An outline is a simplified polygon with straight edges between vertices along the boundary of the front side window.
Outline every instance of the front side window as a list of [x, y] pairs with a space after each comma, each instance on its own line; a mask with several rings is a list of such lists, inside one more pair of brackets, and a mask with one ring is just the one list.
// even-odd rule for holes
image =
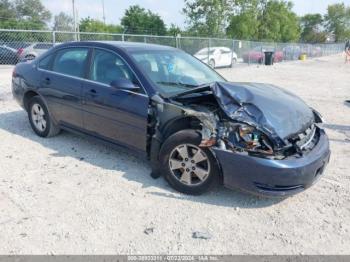
[[200, 86], [200, 85], [218, 81], [226, 81], [219, 74], [190, 55], [184, 52], [175, 50], [155, 50], [157, 51], [149, 50], [144, 51], [133, 51], [131, 54], [143, 71], [152, 81], [161, 93], [165, 94], [166, 96], [175, 94], [193, 88]]
[[88, 49], [86, 48], [66, 48], [68, 49], [63, 49], [58, 51], [54, 60], [52, 70], [56, 72], [72, 76], [79, 77], [84, 77], [84, 73], [86, 65], [88, 54]]
[[90, 79], [94, 81], [109, 85], [114, 81], [121, 79], [128, 79], [137, 85], [137, 82], [133, 74], [129, 68], [121, 58], [117, 55], [111, 52], [105, 51], [106, 50], [95, 49], [94, 54], [93, 62], [91, 68]]

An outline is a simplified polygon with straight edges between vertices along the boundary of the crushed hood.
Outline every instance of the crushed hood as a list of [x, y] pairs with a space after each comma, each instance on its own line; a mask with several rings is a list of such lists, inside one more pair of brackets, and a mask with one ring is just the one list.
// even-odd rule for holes
[[289, 92], [275, 86], [267, 84], [255, 83], [244, 83], [214, 82], [210, 87], [219, 105], [229, 118], [238, 121], [253, 125], [272, 135], [284, 140], [291, 136], [302, 132], [310, 126], [314, 121], [314, 115], [311, 109], [300, 98]]

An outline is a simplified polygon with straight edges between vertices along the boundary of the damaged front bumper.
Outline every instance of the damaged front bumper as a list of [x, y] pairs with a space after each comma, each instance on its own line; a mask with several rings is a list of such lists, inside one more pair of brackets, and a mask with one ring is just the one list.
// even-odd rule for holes
[[278, 197], [282, 197], [292, 195], [301, 192], [315, 183], [322, 174], [329, 161], [330, 155], [329, 142], [327, 136], [323, 130], [320, 130], [320, 137], [316, 146], [309, 152], [300, 157], [292, 157], [282, 160], [274, 160], [250, 156], [237, 153], [228, 150], [224, 150], [217, 148], [213, 148], [222, 170], [224, 185], [229, 188], [238, 188], [251, 193], [263, 196]]

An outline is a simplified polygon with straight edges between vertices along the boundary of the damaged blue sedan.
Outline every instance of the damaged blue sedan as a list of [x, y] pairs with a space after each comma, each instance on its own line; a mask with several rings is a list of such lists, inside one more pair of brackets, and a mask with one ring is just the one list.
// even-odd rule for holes
[[329, 142], [321, 124], [323, 119], [318, 112], [308, 106], [298, 97], [273, 85], [254, 83], [230, 83], [205, 64], [183, 51], [169, 47], [137, 43], [117, 42], [72, 42], [56, 46], [35, 60], [18, 64], [13, 71], [12, 90], [14, 97], [27, 112], [30, 124], [35, 133], [43, 138], [57, 135], [62, 129], [80, 133], [111, 144], [129, 148], [148, 158], [151, 163], [153, 178], [163, 176], [175, 190], [188, 194], [200, 194], [207, 191], [218, 182], [227, 187], [238, 189], [259, 195], [281, 197], [295, 194], [311, 186], [321, 177], [330, 158]]

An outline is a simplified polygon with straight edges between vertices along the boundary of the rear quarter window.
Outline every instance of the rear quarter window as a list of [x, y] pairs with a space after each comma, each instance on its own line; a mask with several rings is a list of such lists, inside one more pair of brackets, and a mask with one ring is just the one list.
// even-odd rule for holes
[[49, 55], [45, 57], [39, 61], [38, 66], [41, 69], [50, 70], [51, 60], [52, 62], [53, 55]]

